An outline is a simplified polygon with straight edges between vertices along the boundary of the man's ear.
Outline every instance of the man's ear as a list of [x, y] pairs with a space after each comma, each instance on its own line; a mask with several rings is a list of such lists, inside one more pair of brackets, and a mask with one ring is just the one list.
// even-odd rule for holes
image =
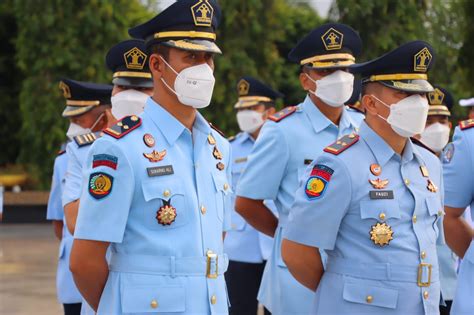
[[309, 75], [302, 71], [299, 75], [299, 77], [300, 83], [303, 89], [303, 90], [307, 91], [311, 89], [313, 89], [314, 84], [308, 77]]
[[149, 58], [149, 67], [152, 74], [153, 78], [161, 78], [164, 70], [165, 65], [163, 61], [161, 56], [157, 54], [151, 54]]
[[369, 95], [367, 94], [366, 94], [362, 96], [361, 103], [363, 107], [366, 111], [366, 115], [367, 113], [370, 114], [375, 115], [377, 114], [376, 103], [375, 99]]
[[452, 129], [452, 122], [450, 121], [447, 123], [449, 124], [449, 128]]

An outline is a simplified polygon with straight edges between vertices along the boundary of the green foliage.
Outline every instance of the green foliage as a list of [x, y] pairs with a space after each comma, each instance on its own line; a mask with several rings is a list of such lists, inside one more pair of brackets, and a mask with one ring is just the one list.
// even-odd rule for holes
[[60, 116], [66, 102], [58, 89], [59, 77], [68, 77], [83, 81], [111, 82], [111, 75], [105, 67], [105, 54], [110, 47], [120, 41], [128, 38], [128, 28], [149, 18], [150, 14], [141, 5], [140, 0], [85, 0], [79, 1], [57, 0], [46, 1], [14, 0], [14, 8], [18, 29], [16, 44], [17, 65], [25, 77], [21, 85], [20, 106], [22, 121], [21, 129], [15, 128], [21, 136], [19, 161], [29, 166], [30, 174], [39, 180], [39, 187], [45, 187], [49, 182], [54, 156], [61, 142], [65, 140], [65, 130], [68, 122]]

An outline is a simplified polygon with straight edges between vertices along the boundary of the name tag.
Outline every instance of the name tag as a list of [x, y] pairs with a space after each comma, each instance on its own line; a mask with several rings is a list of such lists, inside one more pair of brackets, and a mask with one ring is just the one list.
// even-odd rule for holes
[[149, 177], [152, 177], [161, 176], [174, 174], [173, 166], [171, 165], [166, 165], [164, 166], [147, 168], [147, 172]]
[[236, 163], [243, 163], [247, 161], [247, 157], [241, 157], [243, 158], [238, 158], [233, 161]]
[[369, 193], [370, 199], [394, 199], [394, 194], [392, 190], [386, 190], [388, 191], [380, 190], [378, 191], [370, 191]]

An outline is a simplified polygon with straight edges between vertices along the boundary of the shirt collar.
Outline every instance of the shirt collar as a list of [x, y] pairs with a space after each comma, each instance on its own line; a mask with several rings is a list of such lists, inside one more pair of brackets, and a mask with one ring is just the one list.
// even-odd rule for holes
[[254, 140], [251, 135], [247, 132], [241, 132], [240, 134], [235, 141], [239, 143], [243, 143], [247, 141], [251, 141], [253, 144]]

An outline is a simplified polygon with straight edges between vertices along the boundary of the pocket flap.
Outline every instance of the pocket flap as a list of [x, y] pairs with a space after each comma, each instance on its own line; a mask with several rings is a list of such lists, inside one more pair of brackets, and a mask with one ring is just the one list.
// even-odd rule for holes
[[397, 305], [398, 295], [398, 290], [381, 287], [377, 287], [372, 285], [368, 285], [353, 283], [345, 283], [343, 293], [343, 299], [350, 302], [375, 306], [393, 309], [395, 309]]
[[122, 296], [122, 311], [125, 313], [162, 313], [185, 312], [185, 291], [184, 287], [174, 286], [158, 286], [130, 285], [123, 287]]
[[214, 174], [212, 175], [216, 190], [219, 191], [223, 192], [226, 196], [227, 195], [233, 192], [230, 185], [228, 181], [227, 182], [227, 177], [223, 174]]
[[175, 195], [184, 195], [183, 189], [184, 189], [180, 182], [176, 180], [149, 180], [145, 181], [142, 181], [141, 186], [142, 184], [142, 189], [145, 201], [147, 202], [153, 199], [157, 199], [157, 198], [168, 201], [170, 199]]
[[378, 220], [380, 218], [380, 214], [384, 213], [386, 219], [393, 218], [400, 219], [400, 210], [398, 201], [394, 199], [381, 199], [379, 200], [367, 200], [361, 201], [360, 206], [361, 218], [364, 219], [373, 218]]
[[426, 204], [430, 215], [436, 215], [443, 214], [444, 212], [442, 207], [441, 202], [439, 198], [434, 196], [431, 196], [426, 198]]

